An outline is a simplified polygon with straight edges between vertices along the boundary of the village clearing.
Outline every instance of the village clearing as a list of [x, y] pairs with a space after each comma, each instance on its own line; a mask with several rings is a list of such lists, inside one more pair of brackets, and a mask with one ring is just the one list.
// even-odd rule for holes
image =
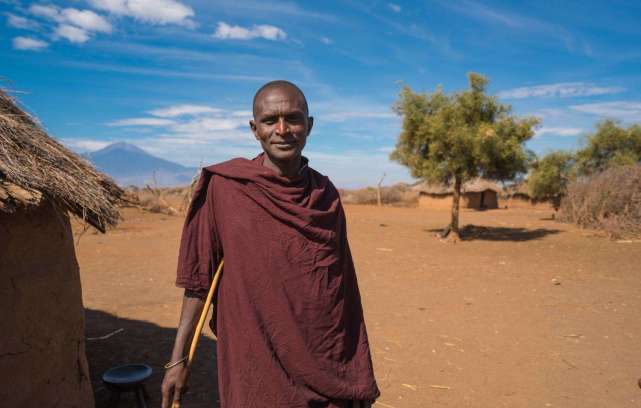
[[[631, 239], [617, 241], [549, 219], [551, 211], [515, 210], [463, 211], [460, 226], [475, 225], [466, 229], [471, 239], [454, 244], [441, 242], [434, 233], [449, 222], [449, 211], [346, 205], [349, 238], [356, 265], [377, 379], [382, 393], [376, 407], [386, 408], [443, 407], [640, 407], [641, 393], [637, 381], [641, 375], [641, 241]], [[170, 356], [183, 292], [173, 286], [182, 217], [149, 213], [130, 208], [123, 211], [125, 221], [106, 235], [75, 228], [86, 315], [87, 349], [97, 407], [107, 407], [108, 393], [100, 382], [100, 374], [109, 367], [124, 363], [146, 362], [154, 367], [154, 375], [147, 385], [155, 407], [159, 405], [162, 366]], [[209, 328], [204, 329], [208, 337], [201, 342], [184, 407], [216, 407], [214, 343]]]

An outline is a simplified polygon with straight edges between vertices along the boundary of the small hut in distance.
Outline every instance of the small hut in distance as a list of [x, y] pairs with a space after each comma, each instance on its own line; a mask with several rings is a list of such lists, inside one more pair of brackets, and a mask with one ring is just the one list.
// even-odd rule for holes
[[[464, 183], [461, 189], [461, 198], [460, 207], [464, 209], [472, 209], [481, 210], [498, 208], [498, 198], [501, 188], [497, 183], [481, 178], [477, 178]], [[453, 185], [437, 184], [423, 182], [412, 187], [419, 195], [418, 204], [419, 208], [436, 209], [451, 209], [452, 205], [453, 189]]]
[[553, 205], [548, 201], [543, 201], [535, 200], [531, 197], [527, 186], [527, 182], [523, 182], [511, 185], [506, 187], [501, 198], [501, 207], [512, 209], [523, 209], [546, 210], [554, 210]]
[[88, 163], [48, 136], [35, 120], [19, 108], [10, 96], [0, 89], [0, 333], [0, 351], [3, 357], [0, 361], [0, 399], [6, 407], [94, 407], [94, 402], [85, 350], [84, 316], [78, 263], [76, 259], [72, 232], [68, 213], [75, 215], [102, 232], [119, 220], [117, 205], [124, 193], [112, 180], [97, 171]]

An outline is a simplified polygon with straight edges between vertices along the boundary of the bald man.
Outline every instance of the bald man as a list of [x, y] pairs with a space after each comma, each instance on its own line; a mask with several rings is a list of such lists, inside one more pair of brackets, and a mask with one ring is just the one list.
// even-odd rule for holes
[[168, 407], [172, 400], [180, 400], [185, 384], [184, 358], [216, 266], [224, 256], [225, 266], [217, 296], [216, 313], [210, 325], [217, 335], [218, 389], [222, 408], [324, 407], [341, 408], [370, 406], [380, 394], [374, 376], [358, 286], [346, 234], [345, 215], [336, 189], [329, 179], [311, 168], [302, 153], [313, 125], [304, 93], [295, 85], [286, 81], [273, 81], [257, 90], [253, 103], [253, 118], [248, 125], [264, 151], [252, 160], [238, 158], [203, 169], [182, 233], [176, 284], [185, 290], [175, 343], [162, 386], [163, 407]]

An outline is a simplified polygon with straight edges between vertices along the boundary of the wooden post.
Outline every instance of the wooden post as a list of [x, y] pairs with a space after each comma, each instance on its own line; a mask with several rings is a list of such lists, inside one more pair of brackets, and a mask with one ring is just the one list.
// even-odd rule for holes
[[381, 178], [378, 183], [377, 188], [377, 204], [379, 207], [382, 206], [381, 187], [383, 181], [386, 175], [384, 172]]

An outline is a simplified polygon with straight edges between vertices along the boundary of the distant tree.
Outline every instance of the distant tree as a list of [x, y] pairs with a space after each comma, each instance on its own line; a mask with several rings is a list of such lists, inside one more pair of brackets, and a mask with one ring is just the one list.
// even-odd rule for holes
[[621, 127], [615, 122], [611, 120], [607, 120], [597, 125], [597, 129], [595, 133], [588, 136], [585, 147], [577, 152], [577, 163], [579, 174], [588, 175], [603, 171], [610, 167], [621, 165], [636, 164], [641, 162], [641, 125], [636, 124], [626, 128]]
[[560, 151], [554, 151], [547, 154], [542, 158], [533, 162], [531, 172], [527, 180], [527, 185], [530, 196], [536, 200], [543, 200], [550, 201], [553, 205], [555, 210], [559, 209], [561, 201], [567, 190], [567, 186], [574, 177], [574, 169], [575, 158], [572, 153]]
[[409, 168], [413, 176], [432, 182], [452, 183], [454, 192], [450, 227], [453, 240], [459, 239], [459, 207], [461, 187], [464, 182], [478, 176], [500, 180], [512, 179], [519, 173], [525, 172], [529, 156], [522, 144], [532, 137], [534, 128], [538, 123], [537, 118], [518, 118], [512, 115], [510, 106], [501, 104], [493, 97], [485, 93], [488, 79], [480, 74], [469, 73], [469, 90], [447, 95], [440, 86], [433, 93], [417, 94], [407, 86], [402, 89], [395, 105], [396, 112], [403, 117], [402, 129], [395, 148], [390, 157]]

